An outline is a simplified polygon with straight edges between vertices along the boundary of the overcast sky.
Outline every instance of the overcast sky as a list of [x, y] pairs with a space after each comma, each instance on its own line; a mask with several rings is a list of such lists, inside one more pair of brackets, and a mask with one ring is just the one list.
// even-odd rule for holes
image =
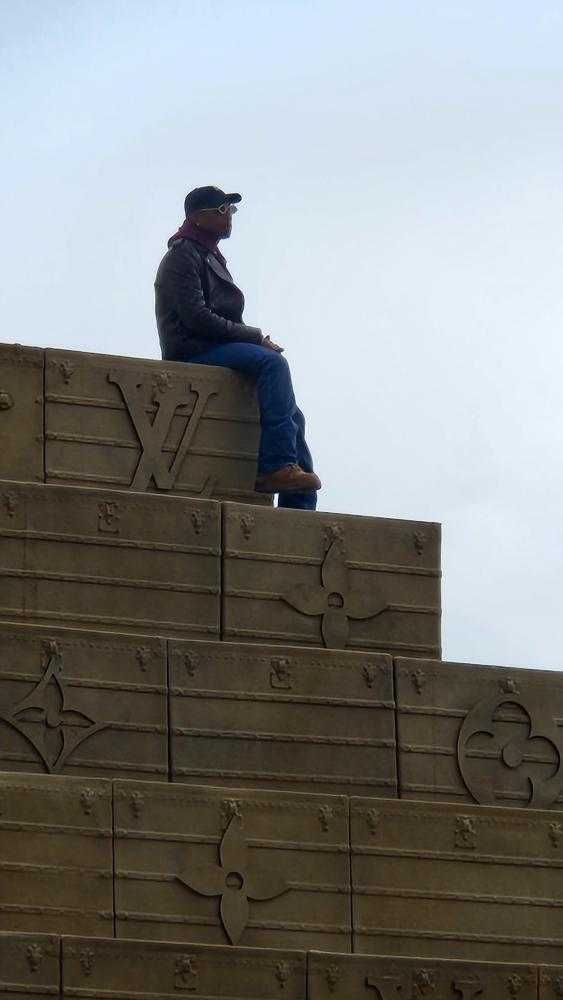
[[180, 0], [0, 0], [0, 37], [2, 244], [2, 340], [153, 358], [159, 356], [153, 312], [153, 279], [168, 236], [181, 220], [185, 192], [208, 182], [245, 195], [230, 242], [222, 247], [247, 300], [245, 318], [285, 344], [324, 487], [321, 510], [442, 521], [444, 538], [444, 655], [450, 659], [551, 667], [562, 664], [563, 310], [563, 3], [540, 0], [446, 0]]

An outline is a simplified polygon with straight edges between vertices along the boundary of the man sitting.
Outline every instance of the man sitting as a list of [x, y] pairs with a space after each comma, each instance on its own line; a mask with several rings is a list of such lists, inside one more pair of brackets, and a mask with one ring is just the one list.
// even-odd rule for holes
[[163, 359], [222, 366], [236, 370], [255, 378], [260, 411], [261, 431], [256, 491], [279, 494], [278, 506], [314, 510], [321, 482], [313, 470], [311, 455], [305, 440], [305, 419], [295, 402], [289, 365], [282, 355], [283, 350], [258, 328], [243, 323], [244, 296], [233, 280], [218, 246], [218, 241], [231, 235], [233, 215], [242, 195], [235, 193], [225, 193], [212, 185], [191, 190], [184, 201], [186, 221], [168, 241], [168, 251], [159, 265], [155, 283], [157, 324]]

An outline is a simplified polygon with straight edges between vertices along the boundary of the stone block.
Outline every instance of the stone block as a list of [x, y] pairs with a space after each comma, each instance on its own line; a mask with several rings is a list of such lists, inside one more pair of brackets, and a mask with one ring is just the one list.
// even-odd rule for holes
[[260, 791], [116, 781], [114, 785], [116, 890], [116, 937], [129, 939], [138, 938], [271, 948], [326, 947], [342, 951], [350, 951], [350, 919], [348, 805], [345, 798]]
[[113, 931], [111, 783], [96, 778], [87, 780], [68, 777], [2, 773], [0, 780], [0, 931], [63, 933], [73, 932], [105, 937]]
[[166, 781], [168, 777], [168, 757], [166, 655], [166, 641], [153, 638], [31, 626], [0, 625], [0, 770], [54, 773], [108, 777], [140, 777]]
[[128, 632], [207, 638], [219, 634], [220, 506], [212, 501], [83, 489], [61, 486], [5, 483], [0, 512], [0, 535], [3, 555], [0, 573], [0, 621], [22, 620], [40, 625], [62, 625]]
[[527, 670], [398, 658], [396, 662], [396, 678], [401, 797], [408, 798], [475, 802], [490, 805], [562, 809], [563, 805], [563, 674], [550, 671]]
[[546, 811], [373, 799], [352, 799], [351, 824], [354, 952], [427, 958], [452, 958], [472, 961], [545, 962], [557, 960], [563, 945], [563, 838], [553, 837], [553, 814]]
[[[43, 414], [43, 351], [18, 345], [0, 344], [0, 480], [44, 481]], [[3, 492], [3, 484], [0, 483], [0, 497]]]
[[63, 938], [63, 997], [85, 997], [104, 999], [111, 997], [130, 997], [168, 1000], [172, 997], [202, 996], [210, 1000], [306, 1000], [306, 955], [300, 952], [213, 946], [197, 944], [186, 946], [164, 942]]
[[539, 1000], [559, 1000], [563, 995], [563, 966], [546, 966], [539, 969]]
[[235, 499], [255, 503], [271, 503], [271, 498], [254, 492], [260, 431], [259, 416], [253, 383], [235, 372], [216, 367], [73, 352], [46, 350], [45, 387], [46, 476], [48, 482], [149, 491], [169, 492], [181, 495]]
[[60, 943], [58, 937], [36, 934], [24, 934], [0, 933], [0, 994], [4, 1000], [20, 1000], [23, 994], [30, 1000], [41, 1000], [46, 996], [59, 996], [60, 988], [60, 966], [59, 957]]
[[454, 997], [458, 1000], [511, 1000], [516, 996], [520, 1000], [537, 1000], [537, 969], [530, 965], [411, 959], [384, 956], [327, 954], [311, 952], [308, 956], [308, 1000], [353, 1000], [364, 996], [366, 1000], [404, 1000], [428, 997], [443, 1000]]
[[392, 659], [386, 655], [293, 647], [257, 646], [246, 643], [175, 641], [170, 644], [170, 703], [172, 780], [309, 792], [397, 795]]
[[271, 510], [226, 503], [223, 507], [223, 639], [348, 649], [440, 656], [440, 526], [436, 524], [277, 509]]

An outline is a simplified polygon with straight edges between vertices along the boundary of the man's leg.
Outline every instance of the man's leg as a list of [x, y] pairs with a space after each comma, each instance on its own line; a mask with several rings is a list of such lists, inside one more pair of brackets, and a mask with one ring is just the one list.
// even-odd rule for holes
[[[297, 429], [296, 444], [298, 465], [308, 472], [313, 472], [313, 463], [311, 454], [305, 439], [305, 419], [301, 410], [297, 407], [292, 417]], [[317, 494], [315, 490], [303, 492], [281, 492], [278, 497], [278, 507], [297, 509], [315, 510], [317, 505]]]
[[258, 462], [258, 474], [262, 475], [298, 462], [297, 444], [298, 427], [294, 419], [296, 407], [289, 366], [285, 359], [273, 350], [252, 344], [238, 342], [230, 344], [221, 344], [195, 356], [188, 362], [228, 367], [253, 377], [256, 381], [261, 418], [261, 437]]

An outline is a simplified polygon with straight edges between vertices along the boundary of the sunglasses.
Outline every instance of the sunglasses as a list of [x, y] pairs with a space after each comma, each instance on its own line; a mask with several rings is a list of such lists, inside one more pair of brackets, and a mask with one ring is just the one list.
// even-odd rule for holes
[[200, 209], [200, 211], [209, 212], [213, 212], [215, 211], [222, 215], [233, 214], [237, 212], [237, 206], [231, 203], [224, 203], [216, 208], [210, 208]]

